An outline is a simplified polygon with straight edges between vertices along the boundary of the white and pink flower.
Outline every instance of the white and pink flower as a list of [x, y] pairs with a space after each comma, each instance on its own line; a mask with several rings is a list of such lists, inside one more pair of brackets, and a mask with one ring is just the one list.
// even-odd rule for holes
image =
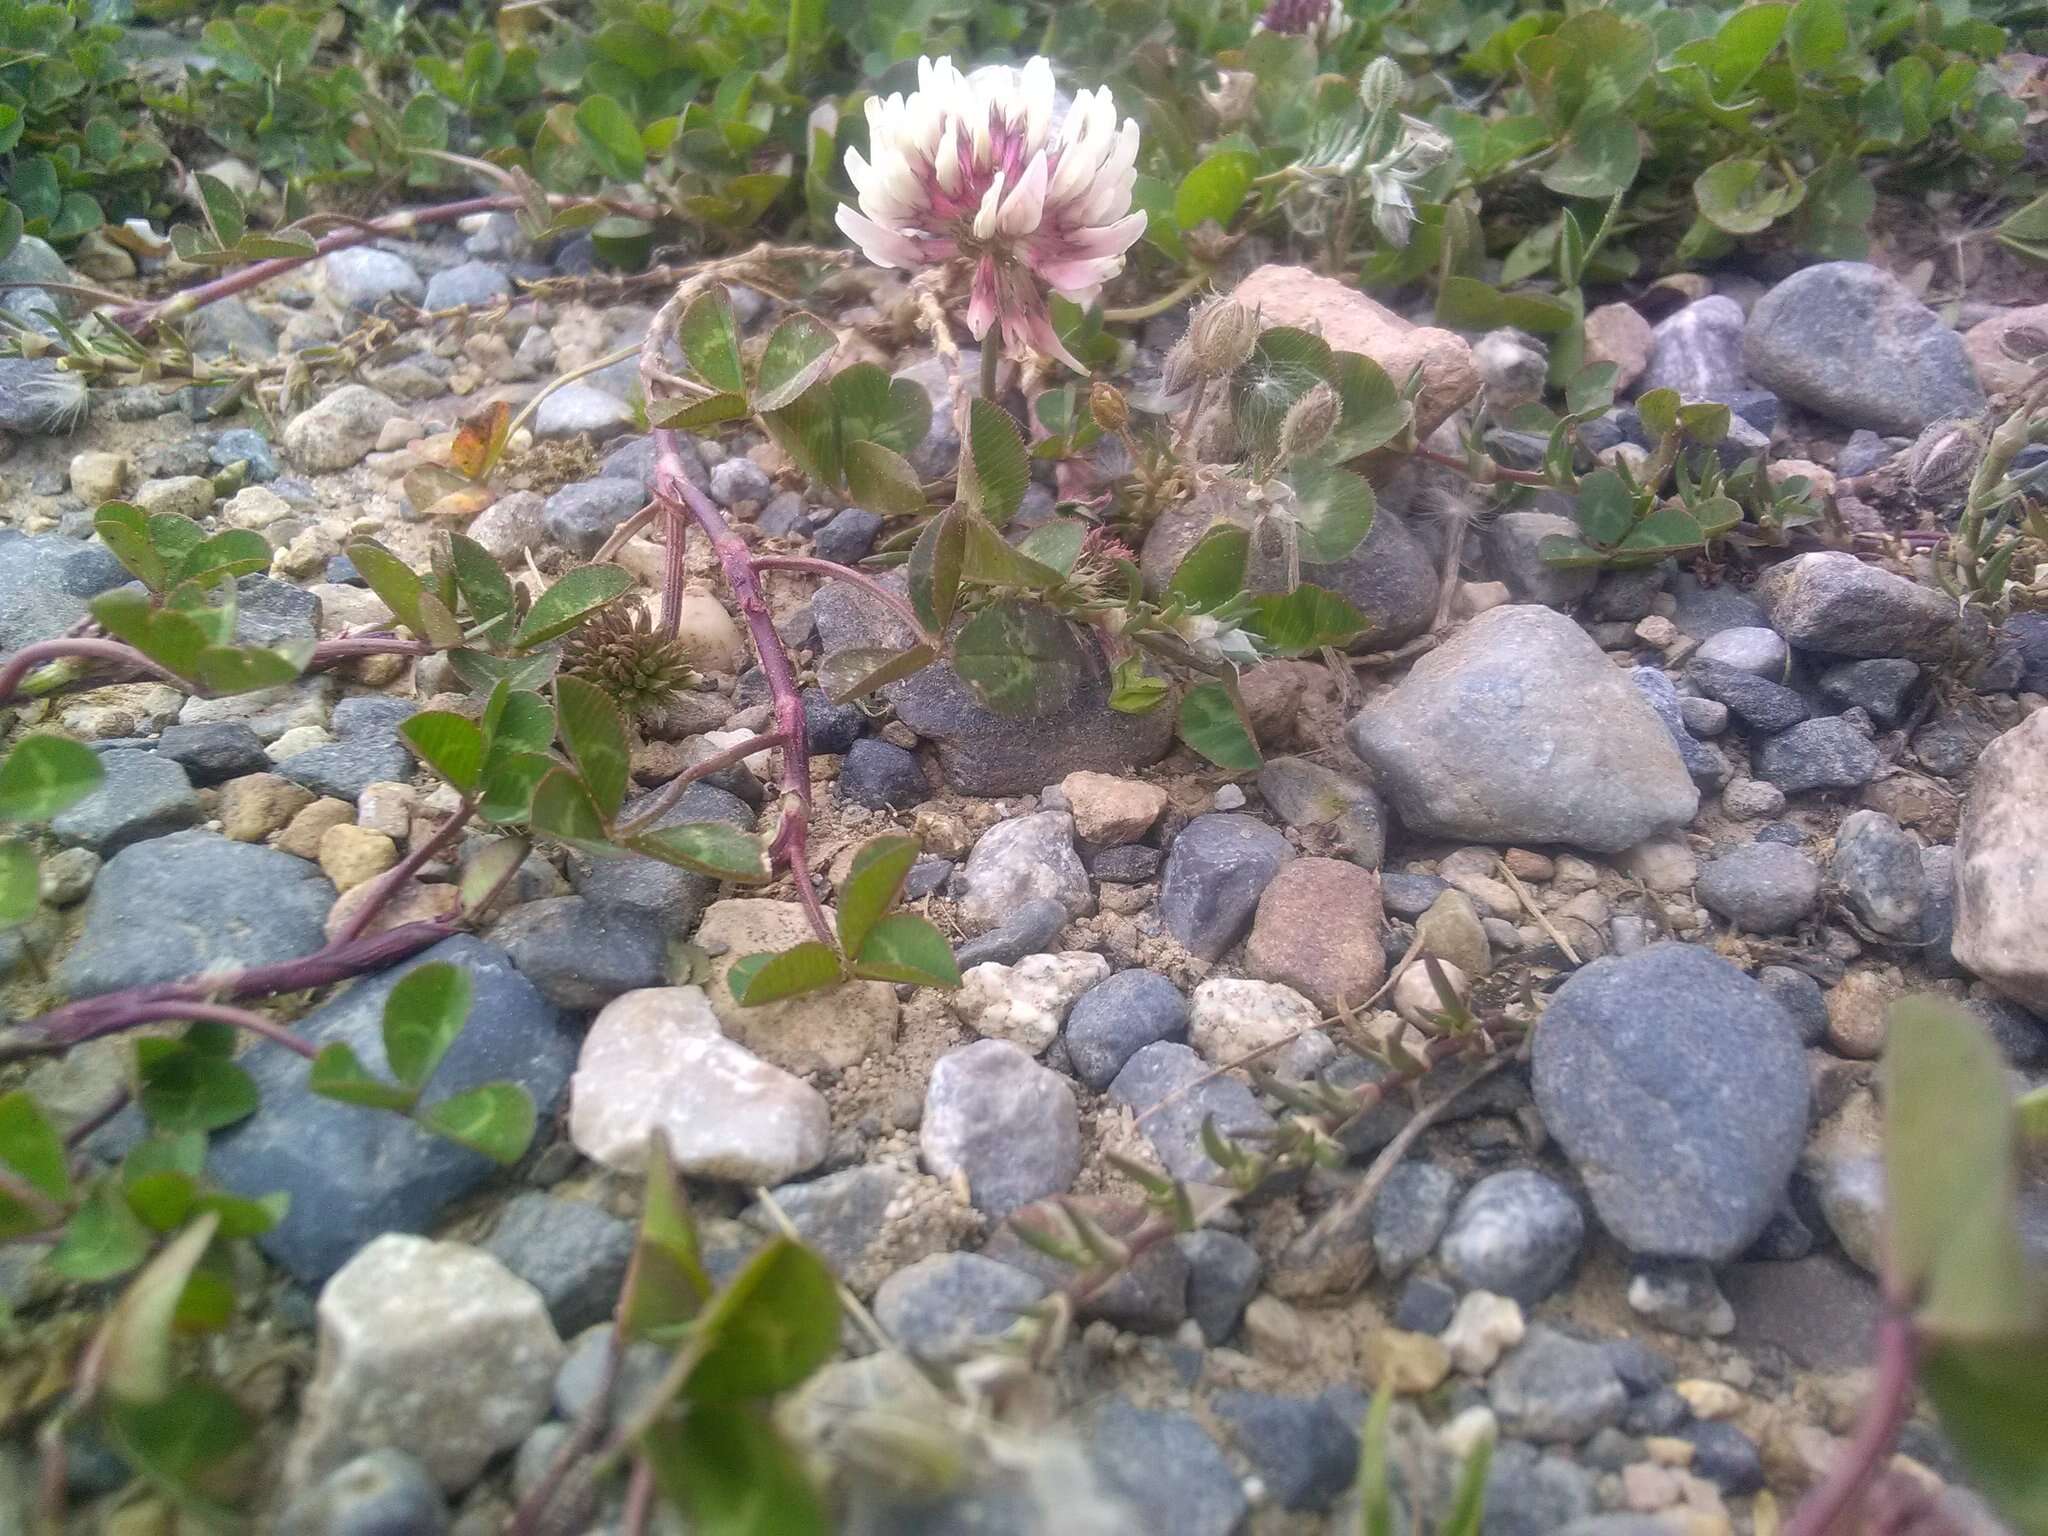
[[878, 265], [912, 271], [962, 259], [974, 264], [967, 324], [978, 340], [999, 325], [1002, 343], [1013, 352], [1032, 346], [1085, 373], [1053, 332], [1046, 290], [1085, 305], [1124, 267], [1125, 253], [1146, 228], [1146, 215], [1130, 211], [1139, 134], [1135, 120], [1118, 121], [1109, 90], [1081, 91], [1055, 128], [1055, 83], [1048, 60], [1034, 56], [1022, 69], [988, 69], [965, 77], [947, 58], [919, 60], [917, 91], [868, 99], [869, 156], [850, 149], [845, 160], [859, 203], [838, 209], [838, 225]]

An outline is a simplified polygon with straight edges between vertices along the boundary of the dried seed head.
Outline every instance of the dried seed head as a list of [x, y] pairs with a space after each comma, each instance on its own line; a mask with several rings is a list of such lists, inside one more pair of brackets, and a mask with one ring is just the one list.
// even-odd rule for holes
[[1379, 57], [1367, 66], [1361, 78], [1359, 89], [1361, 101], [1369, 113], [1380, 113], [1392, 110], [1398, 106], [1405, 92], [1406, 76], [1399, 64], [1387, 57]]
[[1336, 393], [1327, 382], [1319, 382], [1289, 409], [1282, 421], [1277, 444], [1282, 457], [1293, 457], [1313, 452], [1327, 440], [1340, 418], [1341, 404]]
[[1930, 501], [1945, 501], [1961, 494], [1967, 488], [1988, 446], [1980, 424], [1964, 418], [1952, 418], [1929, 424], [1908, 452], [1907, 466], [1909, 483], [1916, 494]]
[[1201, 86], [1200, 93], [1204, 103], [1221, 127], [1227, 130], [1243, 123], [1251, 116], [1257, 83], [1257, 76], [1249, 70], [1221, 70], [1215, 87]]
[[1106, 432], [1119, 432], [1128, 425], [1130, 414], [1125, 397], [1112, 384], [1098, 380], [1092, 386], [1090, 392], [1090, 409], [1096, 424]]
[[1247, 306], [1233, 299], [1218, 298], [1197, 311], [1190, 324], [1188, 338], [1197, 364], [1205, 377], [1214, 378], [1228, 376], [1250, 358], [1257, 341], [1259, 326], [1256, 314]]
[[1202, 370], [1196, 361], [1192, 345], [1185, 335], [1168, 350], [1162, 365], [1162, 389], [1168, 397], [1179, 395], [1194, 387], [1202, 377]]
[[572, 632], [563, 646], [562, 670], [604, 690], [629, 715], [657, 708], [673, 701], [695, 678], [680, 645], [655, 629], [643, 604], [630, 600], [608, 605]]

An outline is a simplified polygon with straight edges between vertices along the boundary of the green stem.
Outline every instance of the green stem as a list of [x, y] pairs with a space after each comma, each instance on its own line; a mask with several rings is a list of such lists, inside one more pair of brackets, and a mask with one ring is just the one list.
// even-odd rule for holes
[[1000, 361], [1000, 348], [993, 334], [983, 339], [980, 349], [979, 392], [980, 398], [995, 403], [997, 390], [997, 378]]
[[1164, 313], [1196, 292], [1211, 279], [1212, 270], [1205, 267], [1199, 269], [1158, 299], [1139, 306], [1104, 311], [1102, 317], [1104, 323], [1131, 323], [1143, 321]]

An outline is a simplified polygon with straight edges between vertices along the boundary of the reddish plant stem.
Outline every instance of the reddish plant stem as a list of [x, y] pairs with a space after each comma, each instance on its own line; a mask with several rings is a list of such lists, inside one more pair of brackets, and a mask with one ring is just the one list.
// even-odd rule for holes
[[1826, 1536], [1869, 1488], [1889, 1457], [1910, 1411], [1918, 1348], [1910, 1312], [1899, 1302], [1889, 1300], [1878, 1326], [1876, 1377], [1860, 1423], [1849, 1445], [1840, 1454], [1821, 1483], [1807, 1497], [1784, 1528], [1783, 1536]]
[[204, 1021], [221, 1023], [254, 1035], [287, 1049], [309, 1060], [317, 1055], [317, 1048], [285, 1026], [252, 1011], [220, 1004], [194, 1001], [166, 1001], [139, 1005], [130, 1013], [130, 1025], [164, 1021]]
[[476, 805], [476, 799], [465, 797], [456, 810], [429, 838], [424, 840], [399, 863], [379, 877], [371, 894], [365, 898], [364, 906], [336, 936], [336, 943], [346, 944], [358, 938], [371, 924], [393, 896], [428, 862], [451, 844], [473, 815]]
[[[135, 303], [111, 312], [113, 322], [138, 334], [164, 318], [178, 319], [214, 302], [248, 290], [320, 256], [380, 238], [405, 235], [422, 226], [452, 222], [475, 213], [519, 210], [525, 206], [524, 199], [506, 194], [466, 199], [365, 223], [353, 223], [316, 241], [311, 255], [271, 258], [162, 299]], [[661, 218], [661, 210], [648, 206], [613, 202], [609, 200], [551, 196], [549, 205], [558, 207], [596, 201], [617, 211], [652, 220]]]
[[616, 1320], [609, 1337], [604, 1369], [595, 1394], [542, 1475], [505, 1524], [503, 1536], [532, 1536], [561, 1486], [577, 1462], [591, 1453], [609, 1417], [611, 1403], [624, 1362], [625, 1344], [622, 1327]]
[[0, 669], [0, 704], [10, 701], [29, 675], [41, 666], [68, 659], [109, 662], [142, 670], [182, 688], [190, 686], [183, 678], [155, 663], [134, 648], [116, 640], [84, 637], [66, 637], [32, 644], [14, 653]]
[[[54, 1009], [19, 1026], [41, 1037], [37, 1044], [0, 1051], [0, 1060], [45, 1054], [149, 1021], [141, 1014], [155, 1005], [206, 1003], [224, 998], [247, 999], [314, 989], [393, 965], [463, 930], [456, 922], [421, 921], [343, 943], [332, 943], [310, 955], [219, 976], [147, 985], [80, 1000]], [[147, 1017], [194, 1017], [173, 1012], [151, 1014]]]
[[[740, 610], [770, 692], [782, 756], [782, 817], [770, 850], [770, 859], [789, 864], [799, 898], [821, 942], [834, 945], [833, 931], [812, 884], [807, 857], [807, 827], [811, 793], [805, 717], [795, 675], [760, 586], [754, 558], [711, 501], [685, 477], [677, 435], [670, 429], [656, 429], [656, 497], [671, 508], [680, 504], [709, 539], [735, 603]], [[665, 571], [665, 614], [677, 611], [667, 595], [669, 586], [680, 587], [683, 543], [678, 519], [672, 517], [669, 556]]]
[[675, 804], [690, 784], [731, 767], [758, 752], [784, 746], [784, 740], [779, 732], [755, 735], [693, 765], [668, 782], [648, 806], [629, 821], [615, 828], [615, 837], [624, 838], [646, 829]]
[[654, 1483], [651, 1466], [644, 1457], [635, 1459], [629, 1483], [621, 1524], [622, 1536], [646, 1536], [653, 1507]]

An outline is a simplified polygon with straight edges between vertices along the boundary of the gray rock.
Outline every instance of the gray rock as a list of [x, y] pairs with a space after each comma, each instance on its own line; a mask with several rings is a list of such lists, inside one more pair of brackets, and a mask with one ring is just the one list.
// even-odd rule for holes
[[956, 965], [963, 972], [975, 965], [992, 962], [1011, 966], [1029, 955], [1050, 952], [1069, 919], [1066, 908], [1057, 900], [1049, 897], [1038, 897], [1023, 902], [997, 927], [961, 945], [956, 954]]
[[1685, 636], [1702, 641], [1726, 629], [1764, 626], [1765, 622], [1761, 608], [1749, 595], [1726, 584], [1704, 585], [1690, 572], [1680, 572], [1672, 580], [1670, 588], [1675, 604], [1674, 621]]
[[1439, 1257], [1448, 1276], [1466, 1289], [1487, 1290], [1530, 1305], [1554, 1292], [1567, 1276], [1584, 1240], [1585, 1222], [1577, 1203], [1554, 1180], [1533, 1170], [1515, 1169], [1488, 1175], [1473, 1186], [1460, 1201], [1440, 1244]]
[[0, 650], [11, 652], [36, 642], [60, 637], [86, 615], [86, 599], [129, 582], [129, 575], [104, 545], [55, 535], [26, 535], [12, 529], [0, 529]]
[[314, 865], [276, 850], [232, 841], [214, 834], [193, 829], [135, 844], [112, 857], [100, 872], [85, 903], [79, 938], [58, 967], [58, 986], [68, 997], [86, 997], [126, 987], [278, 962], [313, 952], [325, 943], [323, 923], [336, 893]]
[[267, 771], [271, 766], [262, 741], [245, 721], [219, 721], [194, 724], [174, 724], [164, 729], [155, 746], [156, 754], [181, 766], [193, 784], [206, 786], [251, 773]]
[[1187, 1311], [1211, 1346], [1225, 1343], [1235, 1333], [1244, 1311], [1257, 1292], [1262, 1268], [1258, 1253], [1249, 1243], [1233, 1234], [1210, 1228], [1176, 1236], [1175, 1242], [1188, 1262]]
[[873, 513], [859, 507], [850, 507], [840, 511], [815, 532], [814, 551], [819, 558], [851, 565], [867, 557], [882, 529], [882, 519]]
[[1599, 621], [1634, 623], [1654, 612], [1655, 600], [1663, 591], [1669, 578], [1666, 566], [1659, 565], [1626, 570], [1615, 570], [1604, 572], [1587, 602], [1587, 615]]
[[1805, 972], [1789, 966], [1769, 965], [1758, 971], [1756, 979], [1777, 1002], [1793, 1024], [1801, 1045], [1807, 1047], [1818, 1046], [1825, 1037], [1828, 1021], [1825, 996], [1818, 982]]
[[1711, 1266], [1700, 1260], [1640, 1258], [1633, 1265], [1626, 1296], [1632, 1310], [1667, 1331], [1689, 1337], [1720, 1337], [1734, 1328], [1733, 1309], [1717, 1287]]
[[2033, 692], [2048, 692], [2048, 613], [2020, 613], [2008, 618], [2000, 633], [2000, 638], [2015, 654], [2017, 665], [2017, 686]]
[[1080, 1169], [1081, 1153], [1078, 1112], [1071, 1089], [1064, 1079], [1006, 1040], [984, 1039], [946, 1053], [932, 1067], [918, 1140], [925, 1165], [940, 1178], [965, 1177], [974, 1207], [997, 1219], [1035, 1200], [1068, 1191]]
[[275, 334], [270, 324], [239, 298], [229, 297], [204, 306], [184, 320], [186, 335], [196, 356], [207, 358], [232, 356], [245, 361], [260, 361], [274, 356], [277, 350]]
[[1717, 631], [1703, 640], [1695, 654], [1695, 661], [1711, 663], [1781, 683], [1789, 673], [1790, 650], [1784, 638], [1774, 630], [1760, 625], [1737, 625]]
[[203, 808], [184, 770], [174, 759], [145, 750], [115, 749], [98, 754], [105, 777], [96, 789], [50, 820], [50, 831], [65, 845], [86, 847], [106, 857], [134, 843], [188, 827], [203, 819]]
[[1921, 669], [1916, 662], [1902, 658], [1877, 658], [1836, 664], [1822, 673], [1817, 682], [1823, 695], [1840, 706], [1863, 708], [1879, 725], [1892, 726], [1903, 717], [1907, 700], [1920, 677]]
[[876, 1290], [873, 1307], [876, 1318], [897, 1344], [919, 1359], [932, 1363], [947, 1363], [965, 1357], [977, 1344], [1001, 1335], [1048, 1292], [1044, 1283], [1033, 1275], [976, 1254], [949, 1252], [930, 1255], [887, 1277]]
[[386, 395], [366, 385], [349, 384], [333, 390], [293, 418], [285, 427], [282, 444], [295, 466], [308, 473], [336, 472], [353, 467], [374, 449], [385, 424], [402, 414], [399, 406]]
[[1753, 732], [1770, 734], [1782, 731], [1808, 718], [1810, 712], [1805, 700], [1795, 691], [1757, 675], [1728, 666], [1696, 659], [1687, 669], [1687, 680], [1702, 696], [1723, 704]]
[[1773, 628], [1798, 648], [1853, 658], [1908, 658], [1938, 665], [1949, 657], [1959, 622], [1954, 604], [1935, 591], [1838, 550], [1804, 554], [1767, 569], [1754, 588]]
[[1450, 1285], [1431, 1275], [1417, 1274], [1410, 1276], [1403, 1286], [1392, 1314], [1393, 1327], [1404, 1331], [1433, 1335], [1442, 1333], [1452, 1321], [1459, 1293]]
[[369, 1451], [342, 1465], [293, 1498], [279, 1517], [276, 1536], [439, 1536], [448, 1529], [448, 1511], [441, 1490], [421, 1464], [403, 1450], [388, 1448]]
[[1552, 537], [1577, 538], [1577, 522], [1557, 511], [1511, 511], [1496, 517], [1486, 531], [1486, 553], [1494, 578], [1505, 582], [1518, 601], [1566, 608], [1589, 595], [1599, 577], [1598, 569], [1561, 567], [1546, 562], [1539, 553], [1543, 539]]
[[879, 737], [864, 737], [853, 742], [843, 756], [835, 792], [844, 800], [877, 810], [907, 810], [929, 799], [932, 792], [916, 755]]
[[1347, 728], [1352, 747], [1371, 766], [1400, 820], [1413, 832], [1482, 841], [1560, 842], [1604, 852], [1618, 851], [1692, 820], [1699, 796], [1670, 733], [1649, 704], [1574, 622], [1547, 608], [1515, 604], [1486, 611], [1418, 663], [1400, 685], [1372, 701]]
[[1914, 733], [1912, 739], [1912, 753], [1929, 772], [1945, 778], [1958, 778], [1968, 773], [1984, 750], [1998, 734], [1997, 728], [1977, 719], [1953, 714], [1946, 714], [1927, 723]]
[[1629, 1514], [1607, 1514], [1576, 1519], [1567, 1525], [1556, 1529], [1553, 1536], [1669, 1536], [1670, 1523], [1657, 1516]]
[[1561, 1455], [1540, 1453], [1534, 1446], [1510, 1439], [1497, 1445], [1485, 1485], [1485, 1507], [1479, 1536], [1554, 1536], [1558, 1529], [1587, 1515], [1598, 1505], [1593, 1473]]
[[1068, 1013], [1064, 1035], [1068, 1056], [1076, 1077], [1095, 1092], [1107, 1089], [1133, 1055], [1153, 1042], [1185, 1040], [1188, 1017], [1188, 1001], [1170, 980], [1156, 972], [1135, 968], [1118, 972], [1081, 995]]
[[1087, 1427], [1087, 1454], [1101, 1482], [1128, 1500], [1138, 1519], [1131, 1529], [1143, 1536], [1232, 1536], [1249, 1511], [1245, 1493], [1216, 1445], [1196, 1421], [1185, 1414], [1142, 1410], [1120, 1396], [1112, 1396], [1091, 1417]]
[[1693, 695], [1679, 697], [1678, 703], [1680, 718], [1686, 732], [1701, 738], [1717, 736], [1727, 729], [1730, 717], [1730, 709], [1719, 701]]
[[1755, 775], [1790, 794], [1811, 790], [1841, 790], [1858, 788], [1875, 778], [1882, 764], [1878, 752], [1869, 739], [1840, 717], [1825, 717], [1804, 722], [1758, 745], [1752, 757]]
[[1301, 830], [1324, 829], [1333, 840], [1332, 853], [1368, 869], [1379, 869], [1384, 856], [1387, 814], [1377, 793], [1370, 787], [1305, 757], [1269, 758], [1259, 775], [1258, 788], [1269, 809], [1289, 826]]
[[514, 1196], [504, 1209], [483, 1249], [540, 1293], [558, 1333], [566, 1338], [611, 1318], [636, 1242], [635, 1228], [592, 1203], [529, 1191]]
[[[1188, 1260], [1176, 1245], [1164, 1242], [1139, 1255], [1104, 1286], [1077, 1304], [1076, 1316], [1083, 1320], [1101, 1319], [1127, 1332], [1169, 1334], [1187, 1319]], [[1072, 1265], [1032, 1246], [1019, 1232], [1022, 1226], [1039, 1233], [1067, 1233], [1069, 1213], [1084, 1215], [1112, 1237], [1127, 1238], [1147, 1219], [1144, 1206], [1083, 1195], [1039, 1202], [1020, 1208], [994, 1232], [981, 1251], [984, 1255], [1038, 1276], [1050, 1289], [1071, 1283], [1077, 1276]]]
[[1530, 1328], [1523, 1342], [1505, 1357], [1489, 1379], [1488, 1398], [1506, 1434], [1537, 1441], [1575, 1443], [1619, 1421], [1627, 1404], [1627, 1392], [1603, 1350], [1540, 1324]]
[[1394, 917], [1411, 920], [1421, 917], [1450, 886], [1438, 876], [1397, 871], [1383, 871], [1381, 875], [1382, 902], [1386, 911]]
[[906, 456], [924, 481], [953, 475], [958, 463], [960, 445], [951, 390], [954, 366], [963, 370], [979, 367], [979, 350], [963, 350], [957, 365], [951, 365], [930, 352], [898, 371], [893, 378], [910, 381], [926, 391], [931, 407], [930, 425], [924, 440]]
[[[1071, 658], [1081, 681], [1050, 713], [1030, 718], [1002, 717], [980, 705], [951, 666], [934, 665], [881, 690], [902, 723], [936, 746], [947, 786], [965, 794], [991, 796], [1032, 793], [1078, 769], [1120, 773], [1156, 762], [1171, 746], [1174, 718], [1168, 709], [1128, 715], [1108, 708], [1109, 669], [1098, 648], [1076, 641]], [[906, 647], [913, 637], [872, 600], [841, 583], [828, 583], [812, 600], [815, 619], [825, 655], [867, 646]], [[901, 591], [900, 574], [891, 572], [884, 582]]]
[[2048, 713], [2037, 712], [1997, 738], [1982, 754], [1955, 844], [1955, 904], [1953, 954], [1957, 962], [2023, 1007], [2041, 1015], [2048, 1006], [2048, 871], [2041, 856], [2048, 819]]
[[1971, 998], [1967, 1007], [1983, 1024], [2012, 1066], [2023, 1071], [2032, 1071], [2048, 1064], [2048, 1025], [2017, 1005], [1994, 996], [1986, 995]]
[[[621, 479], [638, 484], [651, 496], [654, 488], [656, 469], [656, 447], [651, 435], [626, 439], [608, 450], [599, 463], [598, 477]], [[686, 434], [678, 434], [679, 452], [687, 481], [701, 489], [708, 489], [708, 477], [692, 439]]]
[[[411, 1121], [322, 1098], [309, 1091], [304, 1061], [283, 1051], [256, 1051], [243, 1059], [262, 1092], [263, 1111], [212, 1138], [208, 1174], [223, 1187], [253, 1197], [281, 1190], [292, 1198], [286, 1215], [258, 1244], [305, 1285], [318, 1285], [381, 1232], [425, 1232], [448, 1207], [497, 1175], [497, 1165], [478, 1153], [427, 1133]], [[359, 982], [297, 1023], [298, 1033], [315, 1046], [346, 1042], [373, 1074], [389, 1076], [381, 1028], [384, 1005], [399, 978], [422, 965], [449, 962], [469, 975], [474, 997], [470, 1021], [444, 1056], [423, 1097], [430, 1104], [497, 1079], [520, 1083], [532, 1097], [544, 1126], [562, 1104], [578, 1050], [575, 1034], [497, 946], [465, 934], [445, 940], [403, 964]]]
[[548, 395], [537, 408], [532, 423], [535, 436], [546, 441], [584, 435], [603, 441], [633, 429], [635, 423], [631, 408], [619, 397], [591, 384], [579, 381], [565, 385]]
[[426, 282], [423, 302], [426, 309], [436, 311], [460, 307], [483, 308], [512, 295], [511, 281], [500, 267], [481, 261], [472, 260], [436, 273]]
[[962, 868], [962, 914], [968, 925], [985, 930], [1002, 924], [1028, 900], [1046, 898], [1058, 901], [1071, 918], [1088, 912], [1092, 898], [1086, 871], [1073, 845], [1073, 818], [1065, 811], [1044, 811], [999, 822], [982, 835]]
[[709, 489], [714, 499], [722, 506], [730, 509], [745, 503], [763, 504], [773, 496], [773, 485], [767, 474], [749, 458], [740, 455], [728, 458], [713, 466], [709, 473]]
[[581, 560], [593, 559], [614, 530], [646, 504], [646, 496], [638, 484], [621, 478], [600, 478], [566, 485], [548, 498], [542, 511], [542, 527], [546, 537], [560, 544]]
[[491, 937], [550, 1002], [565, 1009], [596, 1009], [626, 991], [667, 985], [667, 935], [656, 915], [628, 905], [603, 906], [584, 896], [562, 896], [530, 902], [514, 909], [491, 929]]
[[1811, 913], [1818, 902], [1822, 882], [1820, 870], [1802, 850], [1777, 843], [1759, 842], [1737, 848], [1702, 865], [1694, 890], [1702, 903], [1742, 931], [1761, 934], [1789, 931]]
[[1451, 1218], [1459, 1189], [1459, 1179], [1448, 1169], [1430, 1162], [1407, 1160], [1393, 1168], [1372, 1207], [1371, 1239], [1379, 1270], [1390, 1279], [1399, 1279], [1432, 1252]]
[[1806, 268], [1778, 283], [1751, 310], [1743, 357], [1750, 375], [1783, 397], [1842, 424], [1890, 433], [1916, 434], [1932, 422], [1948, 416], [1973, 415], [1983, 408], [1984, 397], [1962, 338], [1890, 274], [1865, 263], [1838, 260]]
[[1139, 1117], [1139, 1126], [1171, 1177], [1197, 1182], [1221, 1182], [1222, 1172], [1202, 1147], [1202, 1125], [1209, 1118], [1224, 1135], [1254, 1137], [1272, 1134], [1275, 1124], [1245, 1084], [1228, 1075], [1212, 1076], [1209, 1064], [1186, 1045], [1160, 1040], [1135, 1052], [1108, 1087], [1109, 1098], [1132, 1109]]
[[1212, 962], [1239, 941], [1249, 929], [1261, 895], [1293, 853], [1279, 831], [1252, 816], [1238, 813], [1211, 813], [1196, 817], [1172, 840], [1162, 872], [1157, 909], [1168, 932], [1190, 951]]
[[[862, 1164], [804, 1182], [784, 1184], [772, 1191], [775, 1203], [803, 1242], [816, 1251], [842, 1279], [854, 1276], [882, 1236], [892, 1202], [911, 1180], [903, 1170], [880, 1164]], [[780, 1225], [768, 1211], [756, 1205], [748, 1210], [746, 1220], [767, 1233], [780, 1233]]]
[[1327, 1510], [1350, 1485], [1357, 1472], [1359, 1445], [1357, 1434], [1327, 1402], [1320, 1398], [1289, 1397], [1229, 1389], [1212, 1395], [1209, 1407], [1279, 1505], [1290, 1510]]
[[1712, 295], [1690, 303], [1658, 323], [1652, 330], [1652, 348], [1647, 367], [1637, 387], [1640, 392], [1668, 388], [1687, 396], [1709, 396], [1741, 388], [1744, 381], [1743, 343], [1746, 320], [1740, 305], [1724, 295]]
[[1864, 924], [1882, 936], [1908, 942], [1920, 939], [1926, 886], [1919, 843], [1883, 812], [1866, 809], [1851, 813], [1838, 828], [1829, 873]]
[[366, 245], [334, 251], [322, 258], [322, 280], [331, 299], [345, 309], [370, 310], [387, 297], [399, 297], [417, 305], [425, 298], [426, 287], [415, 268], [404, 257]]
[[1547, 1127], [1580, 1172], [1605, 1227], [1638, 1254], [1723, 1262], [1741, 1254], [1783, 1202], [1787, 1182], [1805, 1142], [1809, 1105], [1807, 1073], [1796, 1027], [1765, 989], [1728, 962], [1698, 946], [1663, 942], [1626, 958], [1597, 960], [1572, 976], [1554, 995], [1537, 1039], [1533, 1075], [1536, 1101]]
[[[718, 881], [642, 855], [597, 859], [581, 853], [572, 853], [568, 871], [572, 887], [600, 911], [628, 910], [654, 919], [665, 934], [678, 938], [690, 932], [717, 891]], [[689, 785], [673, 806], [652, 824], [658, 829], [694, 822], [721, 822], [750, 832], [755, 828], [755, 813], [740, 799], [709, 784]], [[653, 794], [627, 802], [622, 814], [629, 819], [643, 812]]]
[[66, 433], [83, 423], [90, 409], [90, 391], [80, 376], [60, 370], [51, 358], [0, 358], [0, 429], [26, 435]]
[[[320, 794], [354, 802], [370, 784], [410, 781], [416, 765], [413, 755], [400, 741], [394, 725], [339, 732], [341, 740], [292, 755], [275, 764], [274, 772]], [[338, 707], [335, 720], [338, 726], [342, 717]]]
[[317, 640], [322, 607], [317, 596], [291, 583], [258, 574], [242, 576], [236, 585], [236, 620], [233, 634], [237, 643], [273, 646], [292, 640]]
[[[22, 235], [0, 263], [0, 283], [13, 284], [47, 283], [74, 284], [79, 281], [50, 243], [34, 235]], [[74, 314], [79, 302], [75, 295], [46, 288], [26, 287], [0, 288], [0, 310], [45, 334], [55, 335], [52, 317]]]
[[1734, 1424], [1709, 1420], [1687, 1425], [1678, 1433], [1694, 1447], [1694, 1454], [1688, 1468], [1691, 1473], [1712, 1483], [1726, 1495], [1747, 1496], [1761, 1491], [1765, 1485], [1765, 1471], [1758, 1444]]
[[1382, 494], [1381, 506], [1364, 541], [1344, 560], [1330, 564], [1301, 563], [1301, 580], [1339, 593], [1372, 622], [1361, 643], [1369, 649], [1391, 649], [1426, 631], [1433, 622], [1439, 595], [1439, 576], [1426, 547], [1394, 508], [1401, 499], [1399, 477]]

